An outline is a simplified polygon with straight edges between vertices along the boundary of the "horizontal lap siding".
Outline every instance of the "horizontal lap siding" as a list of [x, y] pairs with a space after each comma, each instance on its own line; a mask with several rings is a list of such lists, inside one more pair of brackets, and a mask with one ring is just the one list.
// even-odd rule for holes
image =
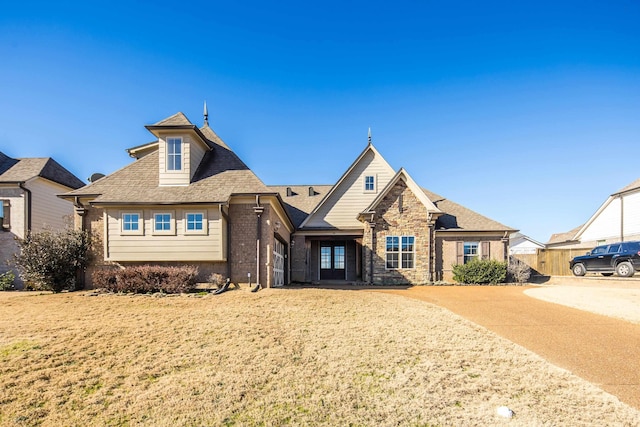
[[[108, 209], [108, 260], [113, 261], [225, 261], [223, 244], [225, 240], [226, 228], [217, 207], [207, 209], [199, 208], [174, 209], [176, 235], [153, 235], [152, 213], [167, 210], [160, 208], [143, 210], [144, 222], [144, 235], [121, 235], [119, 216], [122, 209]], [[184, 224], [185, 212], [196, 212], [205, 210], [208, 218], [208, 233], [204, 235], [186, 235], [184, 231]], [[134, 209], [124, 209], [128, 212], [141, 211]]]
[[36, 232], [41, 231], [49, 227], [55, 230], [63, 229], [70, 221], [74, 211], [73, 203], [57, 197], [57, 194], [68, 192], [70, 188], [51, 182], [41, 179], [37, 179], [28, 183], [27, 187], [32, 193], [31, 205], [32, 213], [32, 217], [31, 222], [32, 230]]
[[[393, 177], [394, 171], [390, 169], [383, 159], [375, 156], [372, 150], [366, 154], [323, 205], [306, 225], [308, 227], [325, 227], [330, 226], [338, 228], [362, 228], [362, 224], [357, 218], [358, 213], [362, 212], [384, 188]], [[376, 192], [364, 192], [364, 176], [374, 176], [376, 180]]]

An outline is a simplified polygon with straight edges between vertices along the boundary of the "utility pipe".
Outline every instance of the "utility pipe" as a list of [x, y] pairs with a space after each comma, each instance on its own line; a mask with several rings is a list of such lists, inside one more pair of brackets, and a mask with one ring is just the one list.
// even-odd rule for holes
[[32, 228], [32, 191], [25, 187], [24, 182], [18, 182], [19, 188], [21, 188], [25, 194], [25, 217], [26, 219], [25, 224], [24, 237], [25, 239]]

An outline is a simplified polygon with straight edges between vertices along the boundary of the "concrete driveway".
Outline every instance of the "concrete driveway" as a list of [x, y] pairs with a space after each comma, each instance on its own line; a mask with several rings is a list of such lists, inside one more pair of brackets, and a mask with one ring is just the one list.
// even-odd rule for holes
[[[548, 286], [424, 286], [384, 291], [422, 300], [441, 306], [486, 328], [536, 353], [551, 363], [568, 370], [619, 398], [624, 402], [640, 410], [640, 324], [567, 306], [567, 302], [580, 300], [586, 305], [599, 305], [603, 307], [624, 301], [624, 292], [605, 292], [611, 289], [625, 289], [625, 285], [597, 291], [602, 287], [598, 282], [579, 285], [567, 280], [568, 285], [559, 284]], [[640, 293], [640, 286], [636, 287], [628, 286], [628, 293]], [[537, 297], [543, 297], [558, 300], [550, 303]], [[640, 311], [639, 301], [634, 310]], [[554, 291], [543, 291], [548, 288]]]

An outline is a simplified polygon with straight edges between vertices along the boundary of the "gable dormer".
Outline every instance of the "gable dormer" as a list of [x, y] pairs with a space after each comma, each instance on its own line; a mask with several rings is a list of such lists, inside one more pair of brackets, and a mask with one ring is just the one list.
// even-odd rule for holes
[[158, 148], [159, 186], [186, 186], [190, 184], [196, 171], [206, 152], [212, 149], [199, 128], [193, 124], [180, 112], [153, 125], [145, 127], [158, 138]]

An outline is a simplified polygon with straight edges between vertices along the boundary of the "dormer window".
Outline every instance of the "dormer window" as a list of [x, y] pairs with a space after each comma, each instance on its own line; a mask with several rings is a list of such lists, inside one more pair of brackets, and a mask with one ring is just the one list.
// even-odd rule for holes
[[375, 177], [373, 176], [365, 176], [364, 185], [364, 191], [367, 192], [375, 192]]
[[182, 137], [169, 137], [166, 142], [167, 144], [167, 171], [182, 171]]

